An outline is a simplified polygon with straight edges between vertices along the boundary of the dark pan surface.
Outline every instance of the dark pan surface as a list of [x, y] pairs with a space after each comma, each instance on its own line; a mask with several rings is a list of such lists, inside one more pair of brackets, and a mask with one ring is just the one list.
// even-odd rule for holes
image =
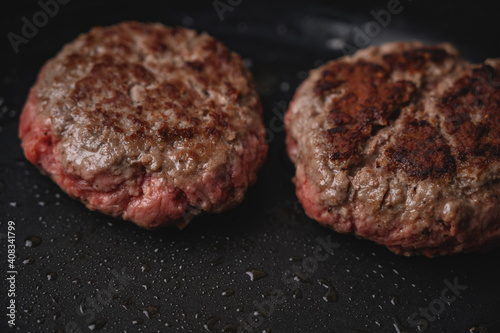
[[[0, 225], [3, 267], [1, 294], [3, 313], [7, 305], [7, 263], [6, 246], [7, 220], [16, 222], [16, 302], [17, 308], [16, 327], [19, 332], [157, 332], [237, 332], [418, 332], [417, 323], [427, 332], [500, 332], [500, 250], [433, 259], [400, 257], [373, 243], [332, 232], [306, 217], [296, 198], [291, 180], [295, 170], [286, 155], [281, 121], [284, 108], [308, 70], [344, 54], [335, 47], [340, 39], [352, 42], [354, 28], [373, 20], [370, 11], [388, 7], [385, 1], [343, 4], [312, 3], [296, 1], [271, 4], [265, 1], [243, 1], [224, 13], [222, 22], [211, 2], [198, 6], [188, 3], [155, 3], [124, 1], [72, 1], [65, 5], [15, 54], [6, 37], [8, 32], [21, 33], [23, 15], [30, 19], [41, 7], [34, 1], [2, 2], [1, 21], [0, 80]], [[223, 214], [200, 217], [182, 231], [169, 228], [148, 232], [127, 223], [90, 211], [66, 195], [48, 178], [42, 175], [24, 159], [17, 136], [18, 117], [28, 92], [41, 65], [65, 44], [95, 25], [107, 25], [130, 19], [145, 21], [158, 21], [168, 25], [182, 25], [209, 32], [245, 58], [253, 73], [263, 102], [266, 126], [270, 129], [270, 149], [268, 159], [255, 186], [249, 190], [243, 205]], [[458, 4], [452, 1], [415, 3], [401, 0], [402, 10], [370, 43], [416, 39], [429, 42], [448, 41], [455, 43], [469, 61], [482, 61], [487, 57], [500, 57], [499, 30], [495, 10], [476, 3]], [[0, 331], [7, 331], [7, 317], [2, 313]], [[458, 290], [450, 291], [449, 283], [461, 285]], [[330, 244], [329, 254], [321, 244]]]

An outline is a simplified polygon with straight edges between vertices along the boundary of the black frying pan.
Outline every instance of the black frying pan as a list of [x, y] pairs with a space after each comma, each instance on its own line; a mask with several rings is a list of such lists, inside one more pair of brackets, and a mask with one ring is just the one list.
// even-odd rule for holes
[[[3, 312], [0, 331], [6, 332], [10, 299], [16, 299], [16, 329], [21, 332], [137, 332], [203, 332], [417, 332], [419, 328], [429, 332], [500, 332], [500, 287], [500, 250], [440, 258], [400, 257], [373, 243], [332, 232], [306, 217], [296, 198], [291, 180], [295, 170], [285, 154], [282, 114], [296, 87], [307, 76], [307, 70], [344, 54], [342, 41], [355, 46], [355, 30], [376, 19], [370, 11], [386, 10], [391, 1], [344, 3], [293, 1], [279, 3], [219, 0], [199, 5], [184, 2], [74, 1], [53, 8], [44, 24], [41, 5], [33, 1], [3, 2], [1, 26], [0, 125], [0, 226], [3, 268], [1, 295]], [[69, 198], [49, 179], [41, 174], [24, 159], [17, 137], [18, 117], [28, 92], [41, 65], [65, 44], [95, 25], [107, 25], [131, 19], [187, 26], [214, 35], [243, 56], [254, 75], [263, 102], [266, 127], [273, 125], [269, 156], [256, 185], [250, 189], [242, 205], [223, 214], [199, 217], [182, 231], [169, 228], [151, 232], [86, 209], [82, 204]], [[456, 44], [466, 59], [479, 62], [488, 57], [500, 57], [499, 30], [496, 10], [473, 3], [401, 1], [402, 11], [391, 15], [390, 22], [369, 40], [369, 44], [395, 40], [419, 39], [428, 42], [450, 41]], [[9, 221], [15, 222], [15, 297], [8, 297], [7, 234]], [[15, 54], [9, 32], [23, 36], [23, 17], [32, 22], [34, 15], [39, 15], [37, 31], [18, 44], [19, 52]]]

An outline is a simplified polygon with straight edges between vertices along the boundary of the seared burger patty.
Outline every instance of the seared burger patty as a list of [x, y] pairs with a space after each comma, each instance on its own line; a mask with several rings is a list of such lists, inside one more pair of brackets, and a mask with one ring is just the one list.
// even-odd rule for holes
[[429, 46], [416, 42], [394, 43], [370, 47], [355, 54], [332, 61], [310, 72], [309, 78], [298, 88], [286, 114], [287, 146], [289, 155], [296, 166], [296, 193], [306, 212], [313, 219], [342, 233], [350, 233], [383, 244], [396, 253], [405, 255], [420, 254], [431, 256], [486, 249], [500, 243], [500, 59], [489, 59], [484, 64], [474, 65], [462, 60], [456, 49], [448, 44]]
[[181, 227], [193, 216], [201, 212], [220, 212], [241, 202], [249, 185], [256, 181], [256, 173], [263, 163], [267, 152], [260, 100], [254, 89], [251, 76], [238, 55], [229, 51], [223, 44], [208, 35], [182, 28], [169, 28], [162, 25], [128, 22], [105, 28], [97, 27], [65, 46], [59, 54], [44, 65], [30, 94], [22, 114], [19, 132], [26, 157], [56, 182], [68, 194], [83, 201], [90, 209], [132, 221], [145, 229], [173, 223]]

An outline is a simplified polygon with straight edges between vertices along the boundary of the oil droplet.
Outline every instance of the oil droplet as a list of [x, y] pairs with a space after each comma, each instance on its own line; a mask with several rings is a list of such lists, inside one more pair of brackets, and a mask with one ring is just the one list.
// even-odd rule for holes
[[134, 305], [134, 302], [130, 299], [132, 298], [128, 298], [123, 302], [122, 306], [124, 309], [129, 310], [131, 309], [132, 305]]
[[234, 290], [230, 289], [228, 289], [222, 292], [222, 296], [229, 296], [227, 297], [234, 295]]
[[212, 316], [205, 321], [204, 328], [209, 331], [214, 331], [215, 327], [215, 326], [220, 320], [220, 318], [215, 316]]
[[159, 313], [159, 310], [160, 306], [156, 306], [150, 305], [143, 309], [143, 314], [149, 319], [153, 317], [154, 316]]
[[256, 281], [261, 279], [265, 277], [267, 277], [268, 273], [261, 270], [253, 269], [247, 269], [246, 273], [250, 278], [251, 281]]
[[396, 317], [393, 317], [393, 326], [395, 329], [397, 333], [405, 333], [407, 328], [406, 326], [402, 325], [401, 321]]
[[99, 330], [103, 328], [107, 322], [107, 319], [103, 318], [100, 318], [98, 319], [92, 323], [88, 325], [88, 327], [91, 331], [95, 331]]
[[400, 301], [398, 297], [396, 296], [391, 296], [391, 301], [390, 299], [391, 304], [396, 306], [399, 305]]
[[141, 266], [141, 272], [146, 272], [150, 270], [150, 268], [149, 264], [145, 263], [142, 263]]
[[73, 241], [75, 244], [79, 242], [82, 238], [82, 233], [80, 232], [78, 232], [74, 235], [73, 240]]
[[307, 283], [312, 284], [312, 282], [305, 274], [300, 271], [296, 271], [294, 272], [295, 276], [294, 280], [299, 281], [303, 283]]
[[36, 261], [35, 260], [33, 257], [29, 257], [25, 259], [21, 262], [25, 265], [32, 264]]
[[143, 319], [139, 318], [137, 318], [133, 320], [132, 323], [134, 325], [138, 325], [143, 323]]
[[48, 274], [47, 272], [47, 278], [49, 281], [54, 280], [56, 280], [58, 277], [57, 273], [53, 272], [49, 272]]
[[333, 286], [331, 282], [325, 279], [320, 279], [318, 280], [319, 284], [328, 289], [323, 298], [326, 302], [337, 302], [338, 300], [338, 294], [336, 290]]
[[36, 236], [30, 236], [25, 239], [25, 246], [28, 247], [35, 247], [39, 246], [42, 242], [42, 240], [40, 237]]

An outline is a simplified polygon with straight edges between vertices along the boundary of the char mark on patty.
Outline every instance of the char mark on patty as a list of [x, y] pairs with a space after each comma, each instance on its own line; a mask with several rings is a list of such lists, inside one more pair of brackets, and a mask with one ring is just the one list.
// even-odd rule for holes
[[[490, 65], [483, 65], [473, 69], [457, 80], [438, 102], [438, 109], [443, 113], [445, 120], [444, 126], [447, 133], [451, 135], [456, 143], [457, 156], [462, 160], [468, 156], [473, 157], [480, 157], [480, 160], [496, 159], [500, 158], [500, 111], [500, 75]], [[478, 109], [479, 119], [472, 119], [470, 111]]]
[[447, 176], [451, 176], [456, 170], [455, 160], [451, 154], [450, 148], [437, 129], [431, 126], [427, 121], [423, 120], [419, 121], [414, 120], [407, 123], [403, 132], [397, 139], [395, 147], [388, 148], [385, 153], [389, 160], [396, 166], [401, 168], [411, 177], [423, 179], [428, 177], [435, 178], [441, 178]]
[[316, 83], [314, 89], [315, 93], [321, 96], [333, 93], [337, 91], [348, 91], [332, 101], [328, 107], [330, 111], [327, 119], [332, 127], [326, 131], [332, 146], [332, 152], [329, 156], [331, 160], [346, 160], [357, 155], [362, 144], [371, 134], [373, 126], [387, 126], [388, 118], [397, 110], [409, 103], [416, 88], [414, 82], [403, 80], [393, 81], [390, 77], [390, 71], [381, 65], [364, 61], [359, 61], [355, 63], [339, 62], [334, 63], [322, 72], [320, 79]]
[[413, 72], [419, 71], [432, 64], [442, 64], [450, 55], [443, 48], [430, 46], [432, 47], [425, 47], [408, 50], [407, 51], [390, 53], [383, 56], [384, 61], [388, 67], [394, 70], [399, 70]]

